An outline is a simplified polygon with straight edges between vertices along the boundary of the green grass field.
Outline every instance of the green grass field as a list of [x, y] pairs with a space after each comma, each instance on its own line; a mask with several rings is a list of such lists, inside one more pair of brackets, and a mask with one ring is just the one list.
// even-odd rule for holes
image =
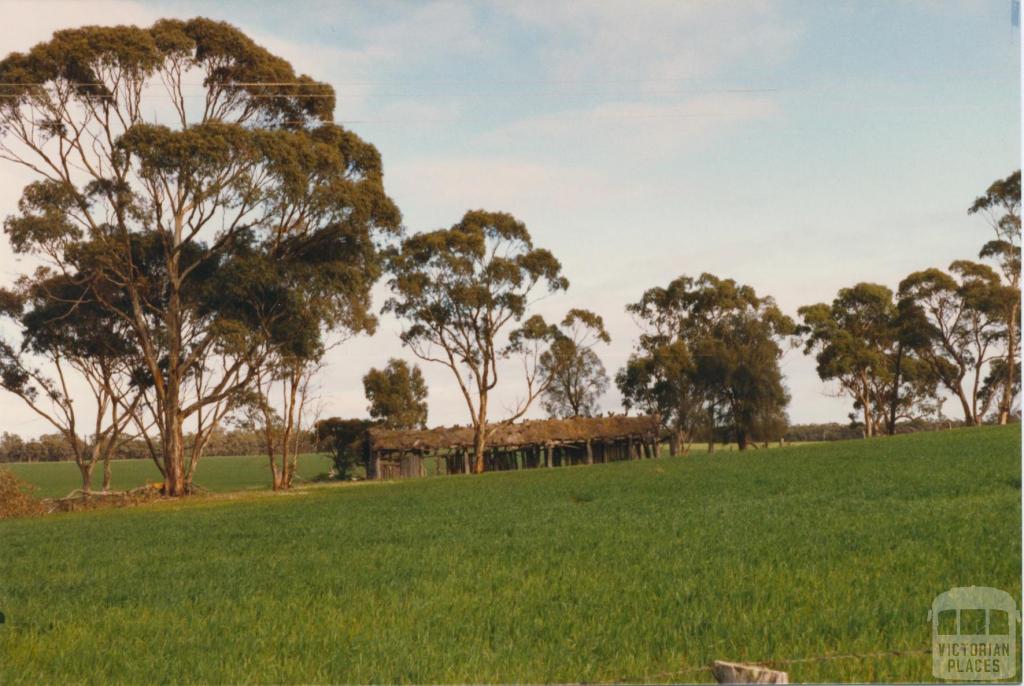
[[[0, 627], [0, 683], [206, 683], [710, 681], [710, 673], [691, 671], [715, 659], [758, 661], [929, 648], [928, 609], [935, 594], [957, 585], [993, 585], [1021, 598], [1020, 428], [974, 429], [767, 451], [735, 452], [593, 466], [382, 483], [313, 486], [289, 495], [255, 494], [0, 522], [0, 608], [8, 619]], [[929, 655], [913, 655], [803, 662], [786, 666], [793, 681], [931, 680]]]
[[[195, 483], [214, 493], [259, 490], [269, 490], [271, 485], [269, 469], [266, 456], [210, 456], [201, 460]], [[34, 495], [41, 498], [62, 497], [81, 486], [80, 472], [74, 462], [50, 462], [46, 463], [17, 463], [0, 465], [35, 487]], [[150, 459], [136, 460], [118, 460], [112, 463], [112, 490], [126, 490], [151, 482], [159, 482], [162, 478]], [[300, 454], [297, 474], [300, 483], [329, 472], [333, 463], [326, 454]], [[424, 460], [425, 471], [430, 475], [437, 473], [438, 466], [433, 458]], [[691, 445], [692, 454], [706, 452], [707, 443]], [[94, 472], [94, 487], [99, 488], [102, 481], [101, 466]], [[718, 452], [736, 450], [735, 444], [715, 446]], [[663, 454], [668, 454], [668, 444], [662, 446]], [[362, 468], [357, 466], [356, 473], [363, 474]], [[776, 449], [778, 444], [771, 444], [770, 449]]]
[[[210, 491], [217, 493], [252, 490], [269, 489], [272, 481], [266, 456], [209, 456], [200, 461], [195, 482]], [[81, 487], [81, 476], [74, 462], [49, 462], [45, 463], [22, 463], [2, 465], [36, 488], [34, 494], [39, 497], [61, 497]], [[162, 477], [150, 459], [118, 460], [112, 463], [112, 490], [126, 490], [151, 482], [159, 482]], [[307, 480], [328, 473], [331, 467], [330, 457], [320, 454], [301, 454], [299, 458], [297, 477]], [[94, 488], [98, 488], [102, 482], [102, 467], [97, 467], [94, 477]]]

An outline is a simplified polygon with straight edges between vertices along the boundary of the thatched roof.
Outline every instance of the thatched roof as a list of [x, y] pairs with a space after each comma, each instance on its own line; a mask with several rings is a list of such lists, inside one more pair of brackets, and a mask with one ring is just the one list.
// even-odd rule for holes
[[[632, 436], [644, 436], [649, 440], [660, 432], [657, 417], [643, 416], [632, 417], [619, 415], [602, 417], [541, 420], [532, 420], [511, 424], [488, 425], [492, 432], [488, 439], [488, 446], [513, 448], [550, 443], [583, 442], [587, 440], [610, 440]], [[391, 451], [406, 450], [434, 450], [456, 448], [470, 448], [473, 444], [473, 431], [471, 427], [441, 427], [427, 430], [400, 431], [375, 428], [368, 430], [374, 448]]]

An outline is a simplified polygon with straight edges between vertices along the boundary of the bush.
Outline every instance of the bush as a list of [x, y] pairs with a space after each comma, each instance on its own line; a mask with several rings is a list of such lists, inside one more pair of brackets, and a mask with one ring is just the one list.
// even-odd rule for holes
[[0, 469], [0, 519], [31, 516], [43, 514], [44, 510], [43, 504], [32, 495], [33, 487], [25, 483], [7, 469]]
[[357, 466], [363, 462], [363, 449], [367, 432], [370, 428], [379, 424], [377, 420], [345, 419], [335, 417], [317, 422], [315, 431], [318, 447], [329, 450], [332, 458], [334, 478], [340, 480], [348, 480], [353, 476]]

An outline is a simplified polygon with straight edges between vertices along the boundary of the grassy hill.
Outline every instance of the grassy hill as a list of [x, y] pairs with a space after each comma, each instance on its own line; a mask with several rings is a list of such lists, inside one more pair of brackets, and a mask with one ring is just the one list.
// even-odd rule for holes
[[[963, 430], [787, 449], [392, 483], [313, 487], [288, 495], [257, 494], [0, 523], [0, 592], [0, 683], [81, 682], [488, 682], [709, 681], [709, 673], [694, 671], [715, 658], [756, 661], [927, 649], [931, 643], [927, 612], [935, 594], [957, 585], [993, 585], [1021, 598], [1020, 431], [1012, 427]], [[929, 656], [913, 655], [808, 661], [786, 665], [792, 680], [931, 680]]]

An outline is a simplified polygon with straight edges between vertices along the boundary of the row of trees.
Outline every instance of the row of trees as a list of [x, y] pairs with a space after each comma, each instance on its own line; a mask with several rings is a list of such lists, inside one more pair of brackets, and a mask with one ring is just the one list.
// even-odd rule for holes
[[[600, 315], [574, 308], [553, 322], [535, 313], [535, 300], [570, 286], [556, 257], [534, 243], [524, 223], [504, 212], [470, 211], [449, 228], [404, 236], [399, 210], [384, 191], [382, 162], [376, 148], [333, 122], [335, 93], [223, 22], [160, 20], [150, 27], [89, 27], [56, 32], [50, 41], [0, 60], [0, 158], [33, 177], [4, 227], [12, 248], [37, 266], [0, 294], [0, 316], [17, 339], [0, 341], [0, 386], [17, 396], [65, 439], [89, 491], [95, 466], [107, 463], [125, 441], [140, 441], [163, 476], [165, 494], [190, 493], [202, 457], [227, 423], [260, 436], [276, 489], [291, 487], [301, 438], [317, 423], [315, 378], [327, 350], [353, 336], [376, 332], [370, 288], [385, 276], [391, 292], [382, 309], [403, 323], [402, 341], [418, 359], [447, 368], [458, 385], [474, 432], [474, 467], [481, 472], [491, 430], [525, 415], [538, 400], [559, 417], [592, 413], [609, 382], [595, 350], [610, 339]], [[637, 349], [615, 379], [628, 407], [659, 414], [672, 433], [674, 453], [699, 432], [729, 434], [744, 448], [751, 437], [781, 432], [788, 398], [779, 367], [783, 341], [798, 334], [818, 356], [823, 378], [871, 377], [861, 402], [873, 428], [883, 416], [900, 416], [940, 384], [960, 394], [974, 421], [996, 402], [1005, 421], [1019, 373], [1016, 361], [1018, 311], [1003, 288], [1019, 288], [1019, 212], [1010, 203], [1012, 187], [995, 187], [971, 209], [991, 217], [999, 237], [982, 251], [1003, 270], [1003, 278], [982, 263], [955, 263], [951, 275], [929, 271], [907, 277], [884, 334], [871, 333], [868, 348], [883, 356], [854, 369], [833, 361], [846, 348], [847, 308], [860, 297], [885, 299], [885, 292], [855, 293], [833, 306], [805, 308], [800, 326], [748, 286], [706, 274], [649, 290], [629, 309], [643, 330]], [[418, 369], [396, 361], [363, 379], [373, 418], [397, 427], [424, 426], [426, 389]], [[490, 407], [493, 390], [514, 367], [525, 392], [502, 414]], [[991, 376], [964, 390], [964, 369]], [[1000, 367], [994, 349], [1007, 350]]]
[[[456, 376], [477, 430], [476, 467], [481, 470], [491, 412], [487, 401], [498, 380], [499, 360], [516, 354], [525, 361], [527, 393], [505, 422], [520, 417], [549, 386], [567, 345], [587, 347], [608, 337], [598, 316], [576, 309], [555, 325], [529, 312], [534, 291], [563, 291], [569, 286], [555, 257], [534, 245], [524, 225], [508, 214], [474, 211], [450, 229], [420, 234], [402, 240], [400, 211], [386, 194], [378, 150], [332, 121], [335, 99], [332, 87], [301, 74], [230, 25], [204, 19], [159, 21], [150, 27], [87, 27], [56, 32], [50, 41], [0, 60], [0, 158], [34, 177], [4, 227], [12, 248], [39, 266], [0, 294], [0, 314], [18, 339], [0, 342], [0, 383], [64, 436], [89, 491], [95, 466], [108, 463], [122, 441], [142, 440], [162, 475], [165, 494], [188, 494], [211, 437], [229, 420], [262, 433], [275, 488], [289, 488], [294, 472], [298, 438], [311, 423], [311, 385], [327, 348], [355, 335], [376, 331], [369, 290], [387, 271], [393, 292], [384, 309], [407, 321], [403, 339], [418, 357], [447, 365]], [[368, 383], [383, 403], [390, 391], [372, 377]]]
[[1014, 399], [1020, 390], [1019, 340], [1020, 274], [1020, 170], [1003, 179], [995, 181], [969, 208], [969, 213], [984, 215], [995, 231], [994, 238], [983, 245], [978, 257], [988, 263], [957, 259], [946, 271], [930, 268], [912, 273], [900, 282], [895, 293], [884, 285], [863, 282], [841, 290], [831, 303], [820, 303], [799, 308], [802, 324], [798, 329], [807, 353], [815, 355], [820, 378], [838, 385], [839, 391], [852, 399], [866, 436], [894, 433], [898, 421], [939, 416], [946, 393], [959, 403], [965, 425], [979, 425], [993, 411], [995, 421], [1003, 425], [1010, 420]]
[[[73, 450], [64, 436], [58, 433], [50, 433], [31, 438], [25, 438], [9, 432], [3, 432], [0, 436], [0, 463], [37, 462], [52, 462], [73, 460]], [[206, 454], [219, 456], [266, 455], [263, 431], [252, 431], [227, 425], [211, 434], [207, 442]], [[125, 437], [111, 454], [111, 461], [129, 459], [149, 459], [148, 448], [144, 440]], [[311, 452], [317, 449], [314, 431], [303, 431], [298, 438], [298, 452]], [[195, 437], [190, 432], [185, 435], [185, 446], [190, 449]], [[97, 467], [102, 468], [106, 477], [111, 467], [108, 463], [103, 463]]]

